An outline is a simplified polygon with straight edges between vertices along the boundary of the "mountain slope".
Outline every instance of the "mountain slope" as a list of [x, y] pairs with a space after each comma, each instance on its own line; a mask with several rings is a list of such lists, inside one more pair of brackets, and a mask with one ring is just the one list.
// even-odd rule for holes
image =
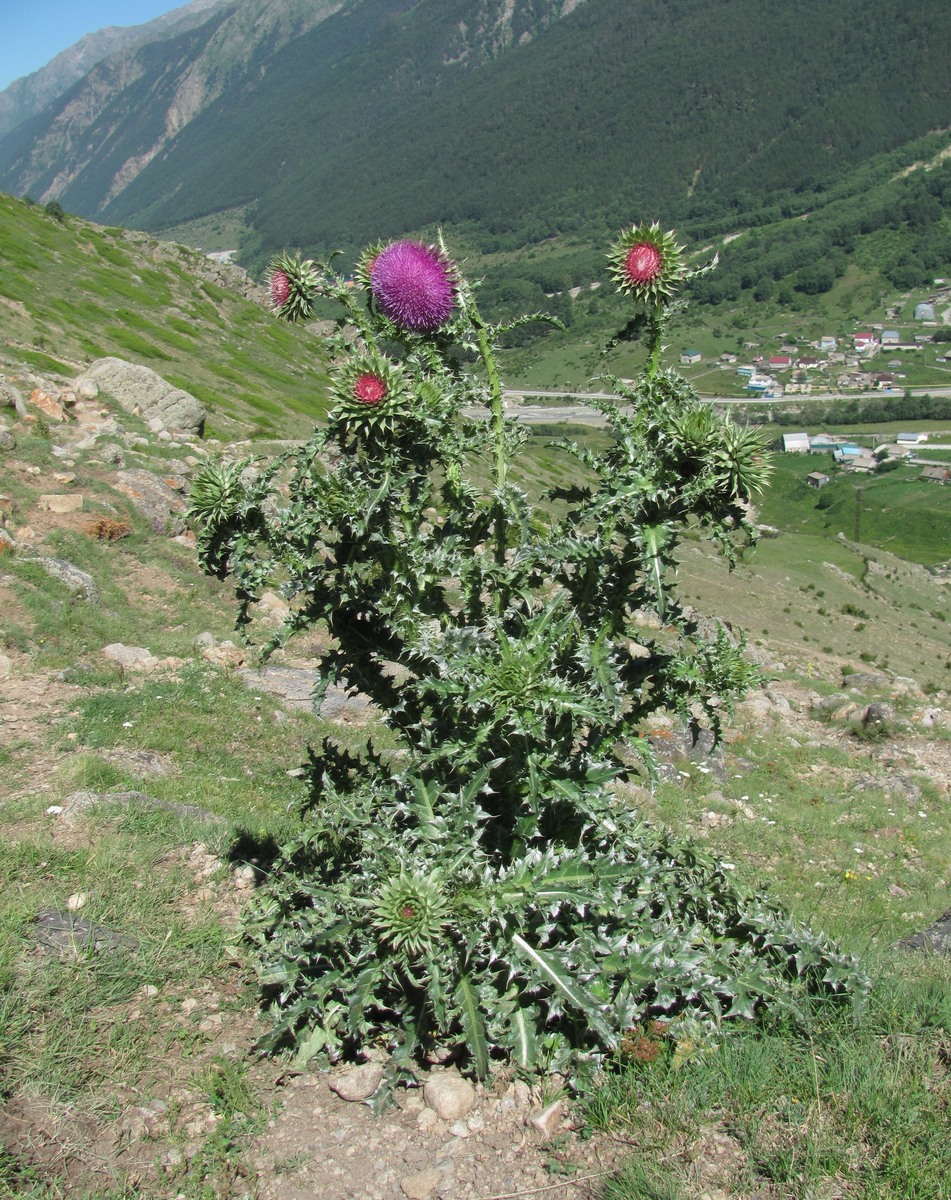
[[169, 34], [106, 57], [44, 112], [18, 126], [0, 142], [0, 164], [8, 164], [4, 176], [9, 189], [18, 194], [34, 193], [39, 199], [61, 198], [75, 211], [91, 215], [99, 211], [207, 106], [234, 86], [246, 73], [262, 69], [262, 59], [279, 51], [286, 44], [341, 7], [343, 0], [245, 0], [239, 3], [218, 3], [204, 13], [201, 22], [176, 23]]
[[122, 27], [111, 26], [85, 36], [74, 45], [56, 56], [39, 70], [16, 80], [0, 93], [0, 136], [5, 135], [55, 101], [102, 60], [124, 50], [169, 36], [203, 22], [211, 9], [226, 4], [230, 0], [193, 0], [188, 4], [142, 25]]
[[[399, 56], [396, 87], [391, 69], [383, 77], [337, 70], [340, 64], [358, 59], [366, 41], [389, 42], [394, 18], [423, 6], [408, 0], [240, 0], [216, 11], [200, 30], [107, 59], [44, 114], [0, 141], [0, 186], [44, 200], [57, 199], [72, 210], [91, 215], [101, 213], [172, 142], [193, 144], [192, 121], [211, 110], [216, 114], [194, 152], [203, 167], [213, 161], [212, 180], [226, 167], [228, 179], [240, 181], [230, 203], [256, 197], [273, 170], [273, 160], [257, 153], [262, 145], [277, 147], [284, 160], [300, 161], [301, 147], [314, 148], [315, 137], [333, 142], [338, 128], [361, 132], [401, 104], [401, 90], [416, 96], [419, 29], [390, 43], [390, 52]], [[524, 38], [553, 14], [572, 7], [580, 0], [454, 1], [441, 5], [442, 47], [455, 74], [472, 69], [516, 37]], [[149, 176], [165, 200], [183, 183], [196, 211], [205, 211], [202, 180], [174, 180], [160, 167]], [[326, 105], [314, 112], [312, 93]], [[140, 210], [134, 223], [148, 220]]]
[[[587, 239], [644, 213], [683, 224], [735, 210], [738, 195], [755, 207], [765, 195], [827, 189], [864, 160], [947, 124], [950, 79], [951, 7], [924, 0], [880, 0], [873, 20], [860, 20], [848, 0], [808, 0], [780, 7], [765, 0], [428, 0], [355, 0], [322, 6], [297, 27], [276, 17], [294, 7], [291, 0], [240, 0], [191, 35], [151, 46], [148, 61], [121, 56], [99, 66], [55, 112], [0, 144], [0, 186], [58, 201], [71, 210], [156, 229], [252, 203], [246, 258], [259, 260], [284, 242], [319, 251], [446, 222], [478, 226], [482, 248], [520, 244], [575, 230]], [[228, 59], [221, 47], [240, 25], [239, 53]]]

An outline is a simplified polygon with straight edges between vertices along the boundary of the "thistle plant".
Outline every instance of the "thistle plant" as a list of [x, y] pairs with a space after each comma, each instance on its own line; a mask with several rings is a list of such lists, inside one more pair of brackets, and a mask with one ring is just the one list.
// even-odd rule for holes
[[[631, 386], [614, 381], [619, 400], [597, 400], [611, 437], [603, 451], [559, 443], [577, 461], [582, 482], [553, 489], [535, 506], [511, 479], [526, 431], [506, 415], [494, 347], [507, 327], [483, 319], [473, 289], [443, 246], [404, 241], [371, 247], [358, 263], [356, 286], [328, 264], [282, 255], [270, 272], [272, 307], [282, 320], [307, 319], [320, 299], [338, 304], [329, 418], [307, 444], [270, 462], [207, 468], [196, 481], [192, 509], [205, 568], [234, 581], [244, 628], [263, 589], [278, 586], [291, 608], [285, 626], [264, 650], [317, 625], [325, 634], [315, 706], [331, 682], [369, 695], [398, 747], [347, 752], [330, 737], [312, 752], [300, 833], [286, 846], [246, 923], [276, 1020], [270, 1045], [293, 1045], [300, 1063], [385, 1048], [400, 1068], [435, 1047], [461, 1055], [478, 1075], [504, 1059], [527, 1071], [558, 1068], [579, 1082], [634, 1031], [662, 1019], [666, 1037], [687, 1039], [766, 1013], [800, 1013], [810, 994], [829, 993], [860, 1003], [866, 984], [856, 964], [821, 935], [792, 922], [776, 903], [739, 882], [686, 837], [649, 825], [622, 800], [618, 780], [652, 767], [642, 723], [659, 709], [713, 730], [759, 674], [722, 625], [708, 632], [676, 594], [676, 550], [687, 530], [719, 545], [728, 566], [755, 537], [749, 505], [768, 480], [769, 462], [759, 436], [717, 415], [678, 375], [660, 368], [662, 341], [687, 269], [683, 249], [654, 224], [624, 233], [608, 255], [611, 273], [635, 311], [623, 334], [648, 340], [644, 375]], [[462, 409], [484, 405], [489, 421], [465, 419]]]

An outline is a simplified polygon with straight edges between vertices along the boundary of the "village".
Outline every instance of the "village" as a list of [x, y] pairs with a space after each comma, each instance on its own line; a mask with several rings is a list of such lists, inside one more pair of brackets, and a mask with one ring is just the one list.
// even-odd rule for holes
[[[869, 447], [862, 447], [846, 436], [822, 433], [811, 435], [805, 431], [782, 434], [781, 447], [784, 453], [830, 454], [836, 466], [854, 473], [870, 474], [883, 469], [888, 470], [901, 461], [919, 461], [918, 447], [927, 442], [928, 434], [923, 432], [899, 432], [894, 440]], [[941, 484], [951, 482], [951, 471], [947, 464], [937, 461], [922, 461], [921, 479]], [[818, 489], [830, 483], [832, 476], [819, 470], [808, 473], [806, 480], [807, 484]]]
[[[924, 331], [911, 333], [898, 327], [872, 325], [846, 336], [827, 334], [810, 343], [808, 354], [795, 344], [782, 344], [776, 354], [759, 354], [734, 369], [745, 382], [743, 388], [749, 395], [769, 398], [786, 395], [809, 395], [813, 389], [847, 391], [889, 390], [901, 384], [906, 363], [900, 355], [921, 356], [924, 350], [942, 339], [930, 331], [942, 329], [951, 314], [951, 288], [941, 286], [933, 297], [915, 304], [913, 320]], [[697, 366], [703, 362], [703, 355], [698, 349], [681, 350], [679, 359], [681, 366]], [[935, 364], [951, 368], [951, 345], [951, 341], [937, 348]], [[739, 353], [723, 352], [716, 361], [720, 368], [729, 369], [739, 362]], [[743, 348], [749, 352], [760, 350], [760, 343], [746, 340]], [[899, 309], [888, 309], [885, 318], [895, 320], [899, 315]]]

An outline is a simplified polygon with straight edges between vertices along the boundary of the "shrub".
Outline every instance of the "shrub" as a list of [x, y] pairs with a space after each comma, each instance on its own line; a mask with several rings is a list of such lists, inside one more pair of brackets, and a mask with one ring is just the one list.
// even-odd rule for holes
[[[655, 226], [634, 226], [611, 250], [611, 271], [635, 312], [616, 339], [647, 338], [645, 376], [632, 387], [612, 380], [623, 401], [596, 401], [613, 437], [604, 451], [563, 439], [585, 482], [552, 488], [537, 509], [511, 481], [508, 469], [529, 434], [505, 415], [493, 346], [511, 326], [489, 326], [444, 247], [370, 248], [359, 263], [357, 289], [326, 265], [284, 255], [271, 268], [270, 297], [279, 317], [308, 319], [322, 296], [340, 304], [330, 418], [306, 445], [274, 460], [209, 465], [196, 477], [190, 510], [206, 570], [234, 580], [244, 627], [262, 590], [278, 585], [292, 610], [286, 626], [270, 645], [319, 624], [327, 631], [315, 704], [331, 682], [366, 693], [383, 713], [399, 749], [346, 750], [329, 737], [311, 755], [301, 831], [288, 842], [246, 922], [276, 1022], [267, 1046], [295, 1045], [299, 1063], [386, 1046], [394, 1073], [426, 1050], [461, 1052], [480, 1076], [503, 1058], [527, 1070], [560, 1069], [579, 1082], [635, 1028], [660, 1017], [674, 1039], [765, 1011], [794, 1013], [809, 990], [861, 998], [866, 983], [852, 960], [742, 882], [686, 837], [642, 823], [612, 789], [632, 755], [651, 770], [649, 742], [638, 736], [645, 716], [661, 708], [719, 733], [721, 716], [760, 676], [726, 629], [681, 604], [674, 586], [677, 542], [689, 528], [717, 542], [729, 563], [755, 535], [747, 514], [770, 469], [758, 434], [717, 416], [678, 375], [659, 369], [660, 346], [676, 284], [686, 276], [681, 249]], [[466, 420], [460, 412], [473, 403], [488, 408], [489, 422]], [[459, 366], [475, 354], [479, 372]]]
[[100, 541], [111, 542], [123, 539], [132, 533], [132, 526], [127, 522], [106, 517], [98, 517], [89, 522], [85, 529], [88, 534]]

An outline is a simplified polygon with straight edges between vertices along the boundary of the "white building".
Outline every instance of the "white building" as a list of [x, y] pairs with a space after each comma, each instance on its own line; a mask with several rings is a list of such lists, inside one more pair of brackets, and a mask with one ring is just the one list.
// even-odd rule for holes
[[809, 436], [807, 432], [797, 432], [782, 435], [783, 451], [794, 453], [808, 453], [810, 446]]

